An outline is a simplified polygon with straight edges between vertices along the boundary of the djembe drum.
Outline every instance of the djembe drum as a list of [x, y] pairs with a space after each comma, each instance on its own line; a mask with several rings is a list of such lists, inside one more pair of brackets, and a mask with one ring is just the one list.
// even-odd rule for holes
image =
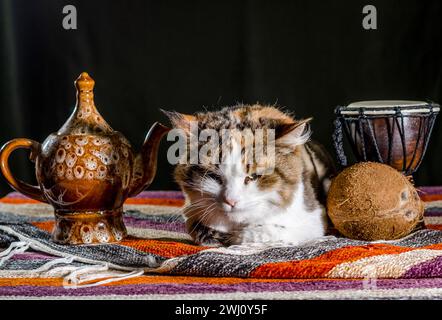
[[428, 145], [436, 117], [440, 109], [439, 104], [416, 101], [363, 101], [344, 106], [337, 107], [335, 111], [337, 118], [335, 122], [335, 131], [333, 137], [335, 147], [340, 164], [344, 167], [348, 164], [347, 157], [344, 151], [343, 142], [343, 136], [346, 136], [357, 161], [373, 161], [388, 164], [410, 177], [418, 169], [422, 161]]

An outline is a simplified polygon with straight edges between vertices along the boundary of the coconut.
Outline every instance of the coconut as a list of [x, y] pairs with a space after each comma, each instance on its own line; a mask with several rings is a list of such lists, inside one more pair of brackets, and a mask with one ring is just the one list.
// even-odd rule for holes
[[327, 199], [327, 206], [328, 214], [336, 229], [345, 236], [350, 238], [369, 241], [382, 240], [391, 240], [401, 238], [411, 233], [423, 221], [424, 205], [416, 190], [407, 178], [402, 174], [388, 165], [370, 162], [362, 162], [345, 169], [332, 181]]

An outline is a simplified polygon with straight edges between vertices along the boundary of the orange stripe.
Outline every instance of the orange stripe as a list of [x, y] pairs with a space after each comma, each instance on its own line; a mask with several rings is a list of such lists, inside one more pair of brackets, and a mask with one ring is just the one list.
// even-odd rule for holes
[[[182, 199], [153, 198], [128, 198], [125, 203], [130, 204], [149, 204], [154, 205], [175, 206], [183, 206], [185, 201]], [[42, 203], [42, 202], [27, 198], [19, 198], [5, 197], [0, 199], [0, 203], [19, 204], [31, 204]], [[421, 195], [421, 199], [426, 202], [442, 200], [442, 195]]]
[[[129, 235], [126, 239], [119, 243], [121, 245], [127, 246], [143, 252], [155, 254], [168, 258], [192, 254], [196, 253], [200, 251], [209, 248], [207, 247], [199, 246], [176, 242], [159, 240], [145, 239], [137, 238]], [[32, 224], [36, 227], [51, 233], [54, 227], [54, 221], [46, 221], [44, 222], [33, 222]]]
[[0, 278], [0, 287], [3, 286], [30, 286], [28, 285], [35, 286], [62, 286], [63, 280], [63, 278]]
[[375, 244], [371, 245], [350, 247], [346, 247], [334, 250], [315, 258], [306, 260], [271, 263], [265, 264], [260, 266], [253, 271], [250, 276], [257, 278], [294, 278], [318, 278], [325, 277], [327, 273], [337, 265], [346, 262], [356, 261], [362, 258], [386, 254], [396, 254], [409, 251], [414, 249], [381, 244]]
[[[159, 240], [136, 238], [138, 237], [128, 236], [126, 239], [119, 243], [121, 245], [133, 248], [140, 251], [148, 253], [156, 254], [164, 257], [169, 258], [185, 255], [188, 255], [196, 253], [208, 248], [208, 247], [187, 244], [179, 242]], [[33, 225], [38, 228], [46, 231], [51, 233], [54, 227], [54, 221], [46, 221], [44, 222], [32, 222], [32, 226]]]
[[31, 224], [38, 228], [46, 231], [50, 233], [51, 233], [54, 227], [54, 221], [46, 221], [44, 222], [32, 222]]
[[[275, 264], [285, 264], [302, 263], [308, 265], [310, 262], [314, 265], [320, 264], [325, 265], [333, 264], [333, 268], [337, 264], [344, 262], [354, 261], [362, 258], [384, 254], [396, 254], [418, 249], [425, 249], [442, 250], [442, 243], [416, 248], [401, 247], [379, 244], [367, 245], [365, 246], [347, 247], [328, 252], [321, 256], [315, 258], [293, 262], [283, 262]], [[157, 254], [169, 258], [198, 253], [211, 247], [193, 245], [179, 242], [148, 239], [141, 239], [130, 236], [125, 240], [123, 240], [120, 244], [136, 249], [143, 252]], [[271, 263], [269, 265], [275, 265]]]
[[[125, 203], [130, 204], [149, 204], [154, 205], [175, 206], [183, 206], [185, 202], [183, 199], [175, 199], [153, 198], [128, 198]], [[43, 204], [42, 202], [27, 198], [15, 198], [5, 197], [0, 199], [0, 203], [17, 204]], [[422, 195], [421, 198], [423, 201], [428, 202], [442, 200], [442, 195]]]
[[44, 230], [50, 233], [54, 230], [54, 226], [55, 222], [53, 221], [45, 221], [43, 222], [32, 222], [31, 224], [36, 227], [42, 230]]
[[38, 203], [42, 204], [42, 202], [27, 198], [10, 198], [6, 197], [1, 199], [0, 200], [1, 203], [16, 204], [34, 204]]
[[429, 224], [431, 225], [426, 225], [426, 228], [436, 230], [442, 230], [442, 224], [434, 225], [436, 224]]
[[208, 247], [187, 244], [179, 242], [167, 241], [161, 240], [145, 239], [141, 239], [134, 237], [130, 236], [119, 244], [130, 247], [143, 252], [155, 254], [168, 258], [176, 257], [184, 255], [188, 255], [196, 253], [208, 248]]
[[[143, 284], [158, 284], [167, 283], [180, 284], [201, 283], [208, 284], [229, 285], [241, 283], [270, 283], [293, 282], [307, 282], [313, 279], [259, 279], [247, 278], [207, 277], [196, 277], [174, 276], [142, 276], [123, 280], [117, 282], [106, 284], [106, 286], [128, 285]], [[334, 281], [338, 279], [320, 279], [325, 280]], [[315, 279], [316, 282], [319, 279]], [[348, 280], [347, 278], [342, 280]]]
[[424, 195], [420, 195], [421, 199], [426, 202], [441, 200], [442, 200], [442, 194], [436, 194], [430, 195], [426, 194], [428, 195], [422, 194]]
[[422, 247], [416, 248], [414, 249], [427, 249], [438, 250], [442, 250], [442, 243], [436, 243], [438, 244], [434, 244]]
[[[151, 198], [130, 198], [126, 200], [126, 203], [131, 204], [149, 204], [160, 205], [181, 206], [185, 203], [183, 199]], [[20, 204], [43, 203], [29, 198], [19, 198], [9, 197], [5, 197], [0, 199], [1, 204], [2, 203]], [[442, 200], [442, 194], [437, 194], [435, 195], [421, 195], [421, 199], [426, 202], [433, 201]]]
[[[158, 254], [165, 257], [176, 257], [182, 255], [197, 253], [210, 247], [199, 246], [176, 242], [167, 242], [160, 240], [144, 239], [128, 236], [128, 238], [122, 241], [120, 244], [125, 245], [144, 252]], [[54, 221], [45, 221], [43, 222], [32, 222], [33, 226], [51, 233], [54, 227]], [[420, 249], [427, 249], [442, 250], [442, 243], [435, 244], [418, 248], [410, 248], [411, 250]], [[430, 229], [442, 230], [442, 225], [427, 225], [426, 227]], [[347, 247], [347, 250], [352, 249]]]
[[[303, 282], [307, 282], [313, 280], [318, 281], [318, 280], [334, 282], [339, 281], [347, 281], [353, 279], [316, 279], [256, 279], [217, 277], [196, 277], [174, 276], [155, 276], [146, 275], [105, 284], [102, 286], [117, 286], [126, 285], [149, 284], [165, 284], [169, 283], [174, 284], [190, 284], [194, 283], [199, 284], [208, 284], [229, 285], [241, 283], [271, 283], [292, 282], [296, 283]], [[0, 287], [11, 286], [63, 286], [63, 278], [0, 278]]]

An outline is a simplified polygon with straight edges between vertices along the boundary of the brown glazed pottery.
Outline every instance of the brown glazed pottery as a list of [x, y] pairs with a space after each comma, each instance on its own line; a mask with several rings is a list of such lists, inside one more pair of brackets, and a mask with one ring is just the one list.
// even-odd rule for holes
[[[84, 71], [75, 82], [77, 90], [77, 103], [71, 116], [58, 132], [50, 135], [42, 144], [29, 139], [15, 139], [5, 143], [0, 152], [0, 168], [8, 183], [16, 190], [31, 198], [51, 204], [55, 210], [55, 225], [52, 235], [54, 242], [65, 244], [111, 243], [121, 241], [127, 233], [123, 220], [123, 203], [128, 197], [135, 196], [151, 184], [156, 171], [158, 147], [161, 139], [169, 129], [159, 123], [155, 123], [148, 132], [140, 154], [135, 155], [130, 144], [123, 135], [110, 127], [95, 108], [93, 91], [94, 80]], [[7, 163], [11, 153], [18, 148], [30, 149], [30, 159], [35, 162], [38, 186], [33, 186], [14, 178]]]

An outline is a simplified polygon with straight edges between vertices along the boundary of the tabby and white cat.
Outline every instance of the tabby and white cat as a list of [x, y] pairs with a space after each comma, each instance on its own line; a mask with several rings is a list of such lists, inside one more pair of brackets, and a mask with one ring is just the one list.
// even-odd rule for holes
[[189, 136], [189, 124], [192, 120], [197, 122], [199, 130], [212, 129], [219, 131], [223, 129], [252, 130], [253, 133], [258, 129], [274, 129], [275, 137], [274, 170], [269, 174], [260, 175], [256, 163], [246, 162], [244, 158], [244, 141], [234, 141], [224, 153], [220, 164], [178, 164], [175, 169], [175, 178], [186, 197], [186, 205], [183, 212], [186, 219], [187, 230], [196, 243], [204, 244], [217, 242], [226, 245], [250, 243], [276, 243], [299, 244], [324, 235], [327, 227], [327, 220], [324, 207], [325, 195], [330, 182], [329, 178], [334, 171], [333, 162], [322, 146], [310, 141], [309, 119], [298, 121], [273, 106], [251, 105], [239, 105], [234, 107], [226, 107], [219, 111], [198, 113], [194, 115], [186, 115], [173, 112], [166, 112], [175, 128], [183, 129]]

